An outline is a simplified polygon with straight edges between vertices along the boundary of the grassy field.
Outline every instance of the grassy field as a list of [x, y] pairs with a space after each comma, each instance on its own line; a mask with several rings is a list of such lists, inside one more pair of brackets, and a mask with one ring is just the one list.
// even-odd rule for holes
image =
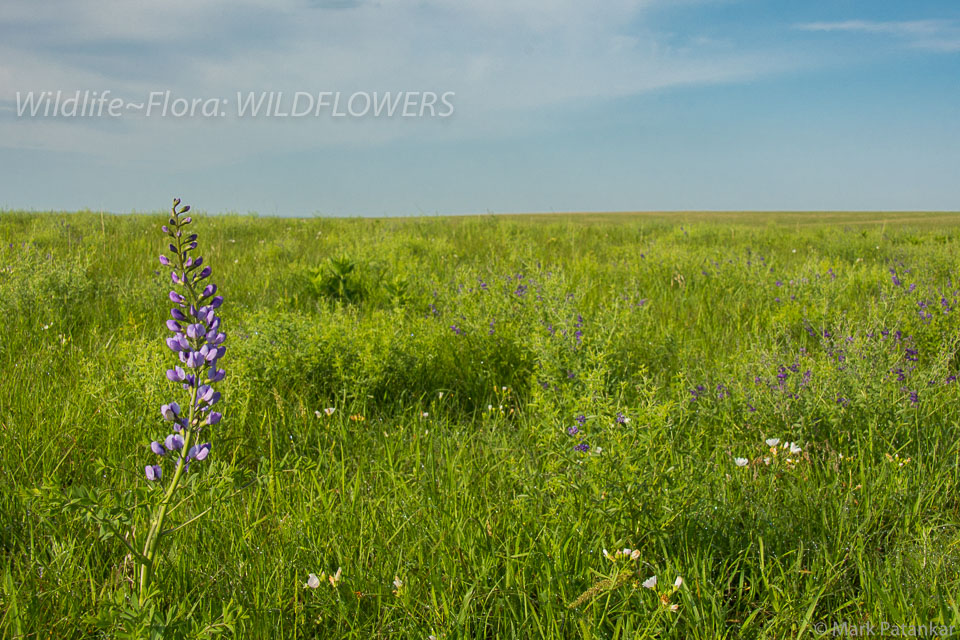
[[[960, 630], [960, 361], [960, 214], [887, 213], [839, 214], [618, 214], [350, 220], [201, 216], [193, 225], [225, 302], [221, 310], [228, 345], [222, 421], [212, 432], [213, 453], [189, 473], [188, 499], [171, 514], [176, 532], [157, 578], [159, 592], [146, 610], [135, 606], [133, 565], [122, 543], [92, 524], [85, 503], [139, 541], [146, 528], [148, 443], [166, 434], [158, 407], [179, 392], [163, 375], [176, 358], [166, 348], [169, 274], [158, 272], [164, 215], [32, 214], [0, 214], [0, 365], [0, 636], [7, 638], [117, 637], [147, 620], [155, 637], [322, 638], [811, 638], [869, 625], [956, 625]], [[340, 581], [306, 588], [307, 576], [340, 569]]]

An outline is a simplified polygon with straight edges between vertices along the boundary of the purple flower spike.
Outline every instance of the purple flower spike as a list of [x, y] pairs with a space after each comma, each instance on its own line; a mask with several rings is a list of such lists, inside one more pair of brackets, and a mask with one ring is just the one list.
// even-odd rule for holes
[[222, 418], [222, 414], [217, 412], [211, 412], [207, 419], [206, 424], [211, 425], [217, 424]]
[[164, 444], [168, 450], [178, 450], [182, 449], [183, 445], [183, 439], [181, 435], [175, 434], [171, 434], [166, 437]]
[[145, 470], [146, 478], [152, 482], [156, 481], [160, 481], [162, 476], [162, 470], [160, 466], [156, 465], [146, 465]]
[[161, 265], [168, 266], [170, 263], [169, 259], [164, 255], [160, 255], [159, 257], [159, 261]]
[[162, 456], [166, 454], [166, 451], [162, 445], [158, 441], [153, 441], [150, 446], [152, 452], [159, 456]]

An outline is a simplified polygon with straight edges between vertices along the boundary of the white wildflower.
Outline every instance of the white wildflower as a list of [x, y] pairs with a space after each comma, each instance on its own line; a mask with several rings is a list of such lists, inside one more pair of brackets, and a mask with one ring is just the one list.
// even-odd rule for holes
[[654, 589], [657, 584], [657, 576], [655, 575], [649, 578], [642, 583], [642, 587], [649, 589]]
[[749, 461], [748, 459], [739, 457], [734, 459], [735, 464], [739, 467], [743, 467], [747, 465]]

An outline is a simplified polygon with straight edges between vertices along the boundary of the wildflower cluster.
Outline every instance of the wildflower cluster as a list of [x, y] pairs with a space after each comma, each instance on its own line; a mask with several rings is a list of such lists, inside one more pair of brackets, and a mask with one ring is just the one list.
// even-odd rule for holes
[[[802, 453], [803, 449], [798, 443], [786, 441], [781, 444], [781, 439], [777, 438], [768, 438], [764, 441], [769, 450], [770, 455], [754, 460], [755, 464], [761, 462], [765, 465], [769, 466], [776, 460], [778, 455], [782, 453], [786, 464], [791, 465], [796, 464], [799, 460], [798, 456]], [[748, 458], [740, 457], [734, 457], [734, 464], [738, 467], [747, 467], [751, 462]]]
[[341, 580], [342, 572], [342, 568], [340, 566], [335, 573], [328, 576], [322, 570], [319, 576], [310, 572], [307, 582], [304, 584], [304, 588], [318, 589], [323, 580], [327, 580], [331, 586], [331, 587], [336, 588]]

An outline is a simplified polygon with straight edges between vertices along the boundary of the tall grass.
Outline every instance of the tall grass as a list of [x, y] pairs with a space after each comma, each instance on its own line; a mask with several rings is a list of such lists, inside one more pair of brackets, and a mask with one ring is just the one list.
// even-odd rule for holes
[[[717, 221], [691, 213], [676, 220], [643, 216], [357, 220], [200, 217], [207, 258], [217, 269], [230, 336], [219, 447], [189, 485], [193, 497], [172, 517], [177, 523], [211, 510], [177, 535], [173, 559], [155, 579], [164, 591], [151, 618], [155, 637], [422, 638], [758, 638], [815, 637], [819, 623], [960, 624], [958, 316], [958, 227], [924, 225], [920, 214], [831, 216], [827, 225], [807, 217], [744, 215]], [[0, 216], [0, 367], [0, 629], [5, 638], [115, 637], [129, 622], [135, 568], [121, 544], [86, 523], [79, 512], [50, 508], [49, 496], [85, 491], [132, 528], [147, 526], [137, 506], [143, 462], [169, 383], [163, 378], [166, 275], [155, 272], [162, 217], [6, 213]], [[308, 576], [341, 567], [340, 582], [305, 589]], [[607, 560], [602, 551], [639, 549], [637, 561]], [[350, 296], [329, 276], [347, 262]], [[658, 599], [678, 575], [685, 581], [667, 606]], [[764, 439], [781, 438], [774, 455]], [[640, 585], [657, 574], [657, 590]]]

